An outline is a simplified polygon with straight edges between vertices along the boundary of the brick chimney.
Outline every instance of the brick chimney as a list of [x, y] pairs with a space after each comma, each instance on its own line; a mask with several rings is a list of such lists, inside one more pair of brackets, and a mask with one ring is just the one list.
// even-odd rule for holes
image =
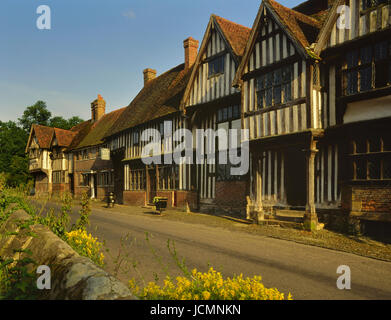
[[144, 86], [151, 80], [155, 78], [156, 76], [156, 70], [148, 68], [147, 68], [143, 71], [144, 77]]
[[106, 103], [105, 101], [99, 93], [97, 99], [92, 102], [91, 105], [91, 118], [92, 122], [94, 122], [98, 121], [101, 117], [105, 115], [105, 109]]
[[195, 62], [197, 55], [199, 41], [192, 38], [193, 37], [188, 37], [190, 38], [185, 39], [183, 43], [184, 44], [185, 54], [185, 68], [187, 69], [191, 67]]

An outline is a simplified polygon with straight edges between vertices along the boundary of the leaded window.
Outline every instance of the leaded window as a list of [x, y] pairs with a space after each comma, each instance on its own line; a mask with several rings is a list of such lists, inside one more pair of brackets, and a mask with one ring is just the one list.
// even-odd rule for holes
[[225, 56], [223, 55], [224, 56], [220, 56], [213, 59], [208, 62], [208, 77], [210, 77], [224, 73], [224, 71], [225, 59], [224, 61]]
[[351, 142], [351, 155], [350, 153], [351, 161], [352, 174], [351, 176], [352, 180], [386, 180], [391, 179], [391, 147], [390, 143], [391, 137], [387, 135], [383, 136], [375, 136], [367, 138], [358, 138]]
[[293, 74], [291, 65], [287, 67], [280, 68], [268, 73], [264, 75], [259, 76], [256, 80], [257, 99], [257, 103], [258, 109], [260, 109], [282, 104], [289, 102], [292, 98], [291, 89], [292, 76]]
[[365, 92], [373, 89], [385, 87], [391, 85], [391, 41], [387, 40], [371, 45], [365, 46], [359, 49], [353, 50], [347, 53], [342, 68], [342, 87], [344, 95], [353, 95], [361, 92]]

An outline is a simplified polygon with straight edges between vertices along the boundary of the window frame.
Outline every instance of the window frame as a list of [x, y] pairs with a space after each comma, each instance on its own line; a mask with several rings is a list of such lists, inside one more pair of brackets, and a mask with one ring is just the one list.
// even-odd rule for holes
[[[262, 110], [286, 104], [293, 101], [292, 87], [293, 75], [293, 63], [288, 65], [279, 67], [259, 76], [255, 78], [255, 84], [256, 106], [257, 110]], [[279, 98], [274, 97], [277, 96], [276, 91], [277, 88], [279, 88]]]
[[[381, 40], [383, 41], [369, 42], [359, 47], [353, 48], [346, 53], [343, 61], [340, 65], [340, 73], [341, 81], [340, 85], [342, 97], [349, 97], [379, 89], [386, 88], [391, 86], [391, 40]], [[362, 85], [363, 73], [365, 69], [371, 70], [370, 79], [371, 77], [369, 88], [363, 88]], [[366, 48], [370, 48], [370, 61], [363, 61], [363, 57], [362, 53]], [[381, 46], [381, 44], [385, 44], [385, 55], [379, 55], [383, 57], [379, 59], [377, 48]], [[380, 84], [379, 71], [383, 70], [385, 68], [386, 77], [383, 81], [384, 83]], [[354, 90], [351, 90], [349, 83], [349, 75], [354, 75], [353, 80]], [[354, 59], [349, 56], [357, 56], [357, 61], [353, 64], [351, 63]], [[379, 66], [384, 66], [384, 68], [380, 68]]]
[[208, 79], [215, 77], [216, 77], [225, 73], [225, 55], [219, 55], [215, 57], [211, 57], [210, 60], [207, 61], [208, 67]]

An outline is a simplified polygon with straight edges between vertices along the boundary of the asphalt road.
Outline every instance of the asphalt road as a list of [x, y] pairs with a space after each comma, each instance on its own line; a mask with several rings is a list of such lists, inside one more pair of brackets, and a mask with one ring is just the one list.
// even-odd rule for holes
[[[179, 260], [184, 258], [189, 270], [196, 268], [201, 271], [206, 271], [210, 265], [227, 277], [242, 273], [246, 276], [262, 275], [265, 287], [275, 287], [285, 293], [291, 292], [294, 299], [391, 299], [391, 263], [337, 251], [299, 244], [294, 242], [270, 238], [201, 225], [169, 220], [149, 214], [136, 207], [132, 213], [123, 213], [110, 209], [94, 209], [90, 219], [91, 223], [90, 230], [96, 236], [105, 241], [109, 251], [106, 255], [107, 271], [114, 273], [119, 264], [113, 262], [120, 249], [122, 261], [120, 265], [122, 270], [117, 275], [120, 280], [126, 282], [133, 277], [137, 280], [147, 282], [157, 278], [162, 281], [168, 271], [170, 275], [175, 277], [181, 273], [167, 247], [167, 241], [174, 243]], [[336, 283], [338, 277], [337, 268], [341, 265], [348, 265], [351, 271], [351, 290], [338, 290]], [[127, 234], [129, 240], [124, 240]]]

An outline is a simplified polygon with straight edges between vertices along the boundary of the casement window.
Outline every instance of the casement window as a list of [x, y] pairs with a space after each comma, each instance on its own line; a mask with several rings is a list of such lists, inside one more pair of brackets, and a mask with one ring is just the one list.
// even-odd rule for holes
[[145, 169], [129, 169], [128, 173], [129, 175], [129, 179], [127, 184], [125, 184], [125, 190], [128, 191], [145, 190], [146, 188], [146, 180]]
[[210, 77], [224, 73], [225, 57], [226, 56], [222, 55], [213, 59], [208, 62], [208, 77]]
[[364, 46], [358, 49], [348, 52], [345, 57], [345, 61], [342, 66], [342, 91], [344, 95], [353, 95], [361, 92], [365, 92], [373, 89], [385, 87], [391, 85], [391, 41], [387, 40], [371, 45]]
[[366, 10], [367, 9], [376, 7], [380, 5], [385, 4], [389, 2], [389, 0], [361, 0], [362, 10]]
[[292, 90], [291, 86], [293, 73], [293, 66], [288, 66], [273, 71], [263, 75], [259, 76], [256, 80], [256, 89], [257, 103], [258, 109], [269, 107], [286, 103], [292, 100]]
[[[217, 120], [218, 124], [217, 129], [221, 129], [227, 131], [227, 144], [223, 144], [219, 139], [217, 142], [217, 149], [220, 151], [227, 151], [227, 163], [219, 164], [219, 158], [218, 154], [216, 155], [217, 171], [217, 181], [225, 181], [240, 180], [244, 178], [241, 176], [232, 176], [230, 173], [230, 169], [232, 165], [229, 162], [229, 152], [233, 152], [239, 155], [240, 151], [241, 135], [241, 129], [240, 106], [236, 105], [219, 109], [217, 115]], [[230, 130], [234, 130], [235, 135], [231, 135]]]
[[174, 190], [179, 188], [179, 166], [177, 165], [169, 165], [167, 166], [161, 166], [158, 168], [159, 172], [159, 179], [158, 177], [159, 182], [158, 185], [160, 190]]
[[350, 158], [351, 166], [351, 179], [356, 181], [365, 180], [391, 180], [391, 136], [375, 136], [368, 138], [358, 138], [351, 142]]
[[89, 159], [88, 150], [84, 149], [86, 150], [79, 151], [81, 152], [81, 159], [83, 160], [87, 160]]
[[53, 171], [52, 174], [52, 183], [54, 184], [65, 183], [65, 172], [63, 171]]
[[80, 173], [79, 181], [79, 185], [82, 186], [90, 186], [90, 179], [91, 175], [88, 173], [82, 173], [81, 175]]
[[113, 185], [113, 176], [112, 172], [108, 172], [110, 171], [106, 172], [102, 172], [98, 173], [98, 185], [101, 186], [109, 186]]

